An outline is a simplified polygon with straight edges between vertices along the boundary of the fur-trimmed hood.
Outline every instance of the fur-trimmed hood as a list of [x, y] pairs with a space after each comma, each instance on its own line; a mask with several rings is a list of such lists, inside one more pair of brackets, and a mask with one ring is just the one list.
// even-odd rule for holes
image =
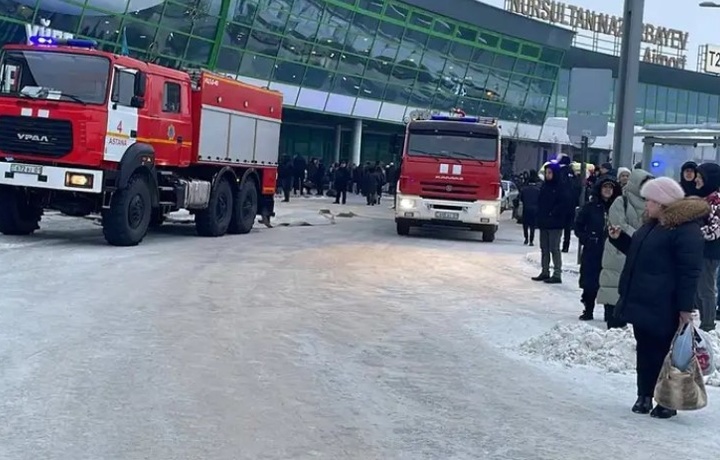
[[660, 224], [668, 228], [675, 228], [685, 223], [701, 219], [705, 219], [710, 213], [710, 205], [703, 199], [696, 197], [687, 197], [668, 206], [663, 210], [662, 215], [659, 219]]

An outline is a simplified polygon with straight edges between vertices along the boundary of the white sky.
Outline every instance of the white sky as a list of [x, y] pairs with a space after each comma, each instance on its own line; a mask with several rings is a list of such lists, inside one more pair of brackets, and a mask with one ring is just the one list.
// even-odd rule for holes
[[[720, 29], [715, 28], [720, 20], [720, 8], [702, 8], [698, 6], [701, 0], [645, 0], [644, 17], [644, 22], [660, 26], [682, 30], [690, 33], [687, 53], [688, 61], [686, 70], [696, 70], [698, 46], [708, 44], [720, 44]], [[622, 16], [623, 0], [562, 0], [563, 3], [590, 9], [594, 11], [618, 16]], [[480, 0], [481, 2], [502, 8], [504, 8], [504, 0]]]

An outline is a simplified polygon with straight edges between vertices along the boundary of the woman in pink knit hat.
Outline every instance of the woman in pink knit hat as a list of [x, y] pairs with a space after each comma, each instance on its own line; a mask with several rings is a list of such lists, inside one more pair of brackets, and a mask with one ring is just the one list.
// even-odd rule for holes
[[646, 182], [640, 193], [646, 200], [646, 223], [630, 237], [618, 227], [609, 227], [610, 242], [627, 257], [621, 276], [618, 290], [620, 298], [616, 307], [616, 316], [632, 324], [636, 341], [637, 367], [637, 400], [631, 410], [636, 413], [649, 414], [656, 418], [671, 418], [677, 412], [659, 405], [653, 408], [654, 389], [665, 357], [669, 350], [674, 336], [680, 325], [690, 321], [703, 260], [704, 238], [701, 229], [701, 222], [710, 212], [709, 205], [703, 200], [696, 198], [685, 198], [685, 193], [678, 183], [666, 176]]

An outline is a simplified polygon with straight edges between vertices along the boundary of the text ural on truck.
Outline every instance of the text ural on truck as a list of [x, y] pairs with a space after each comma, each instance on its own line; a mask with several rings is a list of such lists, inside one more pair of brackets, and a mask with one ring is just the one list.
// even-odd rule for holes
[[281, 93], [251, 86], [209, 72], [175, 70], [94, 49], [94, 42], [85, 40], [33, 37], [33, 45], [6, 45], [0, 59], [0, 232], [7, 235], [28, 235], [38, 229], [44, 209], [54, 209], [71, 216], [101, 215], [104, 237], [111, 245], [130, 246], [140, 243], [151, 226], [161, 225], [166, 214], [184, 208], [194, 214], [197, 233], [203, 236], [249, 233], [258, 214], [267, 220], [273, 214], [282, 105]]
[[463, 228], [481, 232], [483, 241], [492, 242], [497, 231], [501, 205], [500, 156], [500, 129], [496, 119], [488, 118], [468, 117], [459, 109], [452, 116], [430, 115], [408, 120], [397, 192], [395, 218], [398, 235], [409, 235], [411, 227], [432, 226]]

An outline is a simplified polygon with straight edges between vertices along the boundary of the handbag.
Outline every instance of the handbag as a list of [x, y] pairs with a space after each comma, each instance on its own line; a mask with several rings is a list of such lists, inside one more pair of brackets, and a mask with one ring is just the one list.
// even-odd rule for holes
[[[682, 371], [673, 366], [673, 349], [678, 338], [683, 335], [687, 328], [694, 328], [693, 324], [685, 324], [679, 328], [672, 343], [671, 348], [666, 357], [654, 390], [654, 397], [658, 404], [669, 409], [684, 411], [700, 410], [707, 405], [707, 394], [701, 369], [697, 357], [694, 353], [686, 369]], [[696, 345], [695, 340], [691, 340], [693, 351]]]

